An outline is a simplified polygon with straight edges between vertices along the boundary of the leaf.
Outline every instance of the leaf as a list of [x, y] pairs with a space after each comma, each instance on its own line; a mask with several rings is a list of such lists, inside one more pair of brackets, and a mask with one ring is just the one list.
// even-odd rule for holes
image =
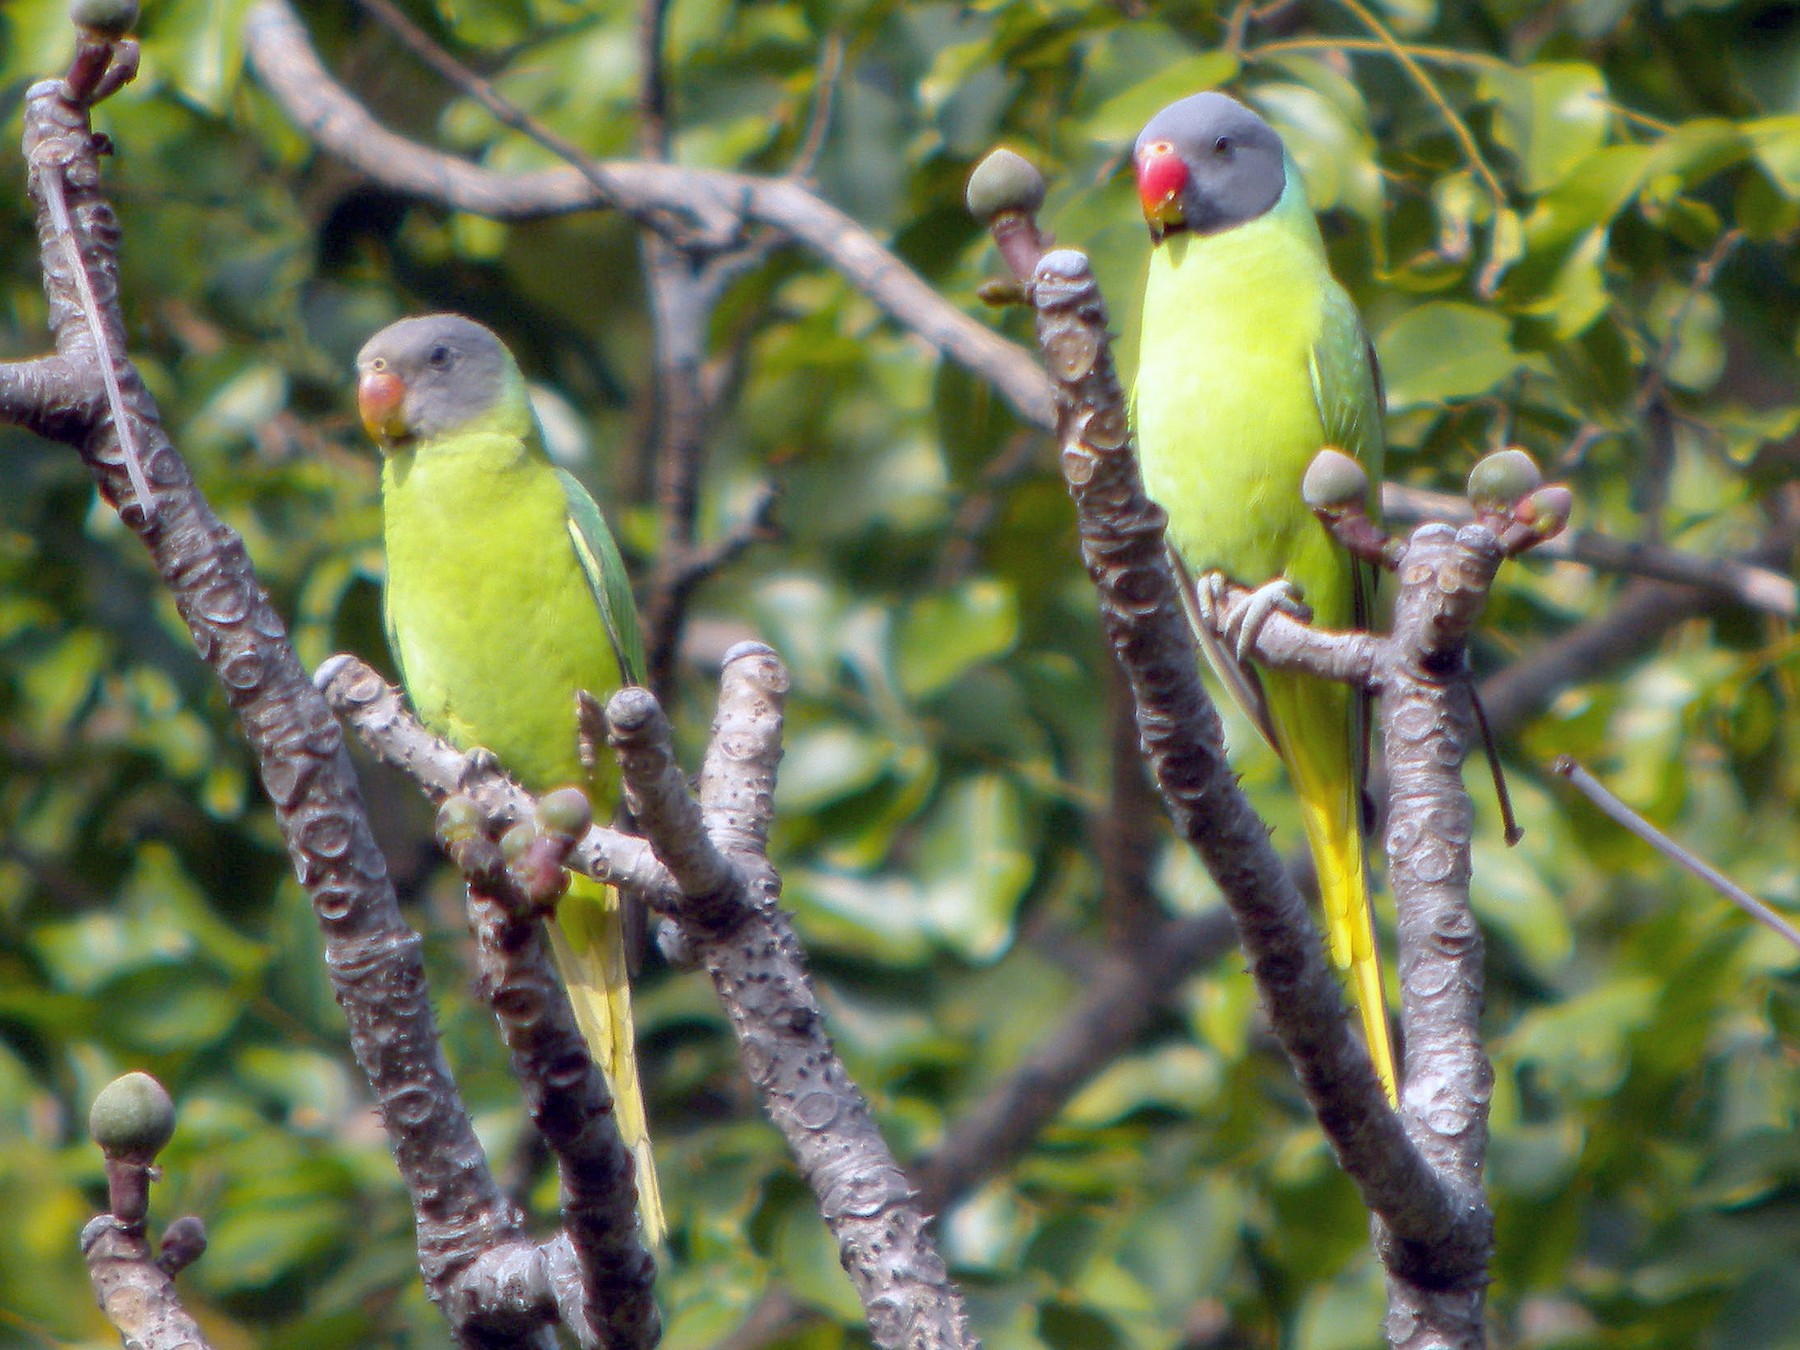
[[1106, 100], [1082, 121], [1082, 128], [1090, 140], [1110, 142], [1132, 141], [1151, 118], [1165, 106], [1187, 96], [1212, 89], [1232, 79], [1240, 70], [1237, 57], [1221, 49], [1183, 58]]
[[1032, 858], [1025, 845], [1024, 807], [1018, 790], [1005, 776], [985, 774], [956, 781], [942, 794], [920, 848], [918, 869], [924, 908], [937, 935], [969, 960], [990, 961], [1010, 943], [1014, 915], [1034, 872]]
[[897, 673], [901, 689], [912, 699], [921, 699], [944, 688], [970, 667], [1007, 653], [1018, 639], [1019, 623], [1016, 597], [1011, 587], [993, 578], [976, 578], [946, 593], [927, 595], [916, 602], [901, 619], [896, 640]]
[[779, 814], [809, 812], [862, 791], [880, 779], [893, 758], [893, 745], [885, 739], [860, 732], [842, 724], [831, 724], [789, 737], [777, 785], [777, 807]]
[[245, 14], [252, 0], [163, 0], [146, 6], [142, 51], [143, 74], [177, 91], [182, 97], [214, 114], [223, 116], [243, 74], [241, 33]]
[[1791, 199], [1800, 198], [1800, 114], [1788, 114], [1745, 124], [1743, 129], [1750, 139], [1755, 159], [1783, 194]]
[[1702, 391], [1714, 385], [1723, 373], [1726, 359], [1723, 340], [1724, 311], [1719, 298], [1710, 291], [1695, 291], [1685, 285], [1665, 284], [1652, 300], [1648, 316], [1651, 334], [1671, 348], [1664, 374], [1673, 385], [1692, 391]]
[[1313, 88], [1295, 83], [1273, 83], [1256, 87], [1253, 99], [1282, 137], [1305, 182], [1311, 204], [1317, 212], [1342, 207], [1374, 225], [1381, 219], [1384, 193], [1373, 140], [1366, 125], [1353, 117], [1338, 101]]
[[1442, 301], [1424, 304], [1407, 312], [1383, 331], [1377, 342], [1390, 412], [1482, 394], [1512, 373], [1521, 360], [1510, 343], [1510, 324], [1504, 315], [1463, 303]]
[[1480, 98], [1497, 104], [1499, 115], [1494, 126], [1494, 136], [1519, 163], [1526, 192], [1536, 195], [1562, 182], [1583, 159], [1604, 145], [1609, 117], [1605, 80], [1597, 69], [1585, 62], [1538, 63], [1522, 71], [1504, 67], [1485, 68], [1477, 87]]

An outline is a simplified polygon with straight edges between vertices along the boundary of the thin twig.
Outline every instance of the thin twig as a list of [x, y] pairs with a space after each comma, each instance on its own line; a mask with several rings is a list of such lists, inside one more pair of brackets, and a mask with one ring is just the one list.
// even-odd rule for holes
[[804, 183], [811, 183], [827, 141], [838, 85], [844, 66], [846, 45], [841, 34], [835, 31], [828, 34], [821, 50], [819, 64], [814, 83], [814, 98], [801, 144], [789, 171], [790, 176]]
[[388, 0], [355, 0], [361, 8], [397, 38], [419, 60], [478, 103], [500, 123], [524, 135], [564, 161], [601, 194], [642, 225], [665, 233], [672, 230], [670, 219], [664, 212], [642, 207], [621, 194], [618, 183], [603, 164], [501, 95], [496, 88], [446, 51]]
[[1032, 353], [994, 333], [946, 300], [855, 220], [795, 180], [629, 161], [604, 164], [608, 186], [602, 189], [572, 168], [504, 175], [408, 140], [383, 127], [325, 70], [287, 0], [258, 0], [246, 18], [243, 32], [248, 56], [258, 78], [292, 119], [316, 144], [394, 191], [501, 220], [525, 220], [613, 205], [634, 213], [676, 211], [716, 247], [729, 247], [752, 225], [765, 225], [811, 250], [846, 277], [897, 322], [942, 353], [993, 384], [1033, 425], [1053, 426], [1049, 384]]
[[1570, 756], [1561, 755], [1552, 764], [1553, 771], [1566, 778], [1598, 809], [1611, 820], [1649, 845], [1664, 857], [1708, 884], [1754, 919], [1769, 928], [1794, 946], [1800, 949], [1800, 930], [1765, 903], [1734, 882], [1728, 877], [1659, 830], [1627, 805]]
[[[1539, 558], [1575, 561], [1599, 570], [1646, 576], [1703, 588], [1744, 605], [1790, 619], [1800, 617], [1800, 594], [1793, 579], [1773, 569], [1737, 558], [1718, 558], [1683, 552], [1658, 543], [1618, 539], [1592, 530], [1570, 531], [1537, 547], [1532, 553]], [[1459, 524], [1473, 518], [1473, 509], [1462, 497], [1393, 483], [1384, 484], [1382, 504], [1385, 517], [1397, 523], [1417, 523], [1434, 519]]]
[[[142, 511], [146, 525], [154, 521], [156, 510], [152, 489], [141, 462], [135, 431], [126, 413], [117, 373], [118, 356], [97, 317], [101, 311], [76, 238], [75, 228], [65, 200], [61, 166], [53, 167], [46, 161], [34, 165], [73, 280], [80, 295], [83, 314], [88, 317], [90, 338], [93, 342], [109, 408], [116, 427], [119, 446], [138, 507]], [[121, 515], [131, 503], [119, 503]]]

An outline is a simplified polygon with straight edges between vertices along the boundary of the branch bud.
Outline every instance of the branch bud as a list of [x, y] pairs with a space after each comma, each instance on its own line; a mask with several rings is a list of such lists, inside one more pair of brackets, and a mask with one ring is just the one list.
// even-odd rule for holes
[[485, 834], [486, 824], [482, 811], [472, 798], [460, 794], [447, 797], [438, 810], [435, 825], [435, 835], [446, 851], [453, 853], [474, 838]]
[[1033, 216], [1041, 207], [1045, 198], [1045, 182], [1039, 170], [1023, 157], [1008, 149], [1001, 148], [993, 151], [978, 164], [968, 180], [965, 197], [968, 209], [975, 218], [986, 224], [1007, 211]]
[[116, 40], [127, 36], [135, 28], [139, 15], [139, 0], [72, 0], [70, 7], [70, 19], [75, 26], [103, 39]]
[[578, 840], [584, 835], [592, 822], [592, 810], [587, 797], [579, 788], [568, 787], [546, 794], [537, 804], [535, 815], [536, 826], [544, 834], [570, 840]]
[[1543, 483], [1542, 476], [1536, 464], [1526, 452], [1515, 447], [1487, 455], [1473, 467], [1467, 481], [1467, 495], [1478, 514], [1506, 514]]
[[1515, 512], [1515, 520], [1529, 527], [1540, 540], [1549, 539], [1562, 532], [1572, 515], [1573, 494], [1566, 485], [1554, 484], [1540, 488], [1520, 503]]
[[1364, 506], [1369, 492], [1369, 478], [1361, 464], [1352, 457], [1328, 446], [1317, 453], [1306, 470], [1302, 484], [1303, 500], [1315, 511], [1339, 512], [1347, 508]]
[[174, 1106], [168, 1093], [157, 1080], [145, 1073], [134, 1071], [117, 1078], [98, 1093], [90, 1109], [89, 1128], [91, 1137], [107, 1156], [148, 1164], [172, 1138], [176, 1121]]
[[538, 835], [536, 826], [528, 822], [522, 822], [508, 829], [500, 838], [499, 843], [502, 854], [510, 867], [519, 864]]

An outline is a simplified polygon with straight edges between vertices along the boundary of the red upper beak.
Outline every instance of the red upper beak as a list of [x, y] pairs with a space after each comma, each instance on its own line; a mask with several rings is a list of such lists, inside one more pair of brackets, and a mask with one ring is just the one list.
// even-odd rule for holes
[[1136, 165], [1139, 196], [1146, 221], [1154, 238], [1160, 240], [1168, 230], [1181, 226], [1185, 222], [1181, 199], [1190, 178], [1186, 165], [1167, 141], [1156, 141], [1145, 147], [1138, 156]]
[[370, 436], [384, 446], [404, 438], [409, 432], [402, 411], [407, 390], [404, 380], [387, 370], [368, 370], [361, 375], [358, 385], [358, 402], [362, 421]]

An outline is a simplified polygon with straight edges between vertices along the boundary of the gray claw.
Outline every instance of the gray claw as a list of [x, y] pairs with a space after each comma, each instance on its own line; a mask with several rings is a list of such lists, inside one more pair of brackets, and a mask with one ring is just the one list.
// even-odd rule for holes
[[1228, 641], [1233, 641], [1238, 660], [1247, 662], [1253, 659], [1255, 647], [1262, 628], [1273, 613], [1280, 611], [1303, 622], [1310, 621], [1312, 612], [1302, 601], [1298, 589], [1285, 578], [1276, 578], [1247, 595], [1231, 626], [1234, 632], [1225, 634]]

